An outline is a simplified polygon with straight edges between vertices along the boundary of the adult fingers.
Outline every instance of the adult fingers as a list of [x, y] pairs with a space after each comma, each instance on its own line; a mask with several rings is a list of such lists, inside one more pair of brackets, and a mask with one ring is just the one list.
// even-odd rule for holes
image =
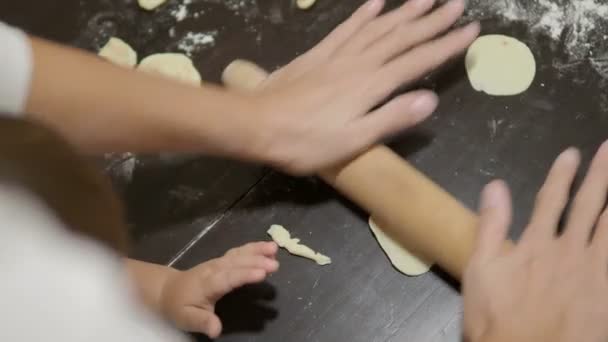
[[185, 331], [204, 334], [213, 339], [217, 338], [221, 334], [222, 328], [222, 324], [218, 316], [211, 312], [206, 310], [191, 306], [180, 309], [175, 320], [177, 323], [179, 328]]
[[339, 52], [345, 55], [359, 54], [375, 42], [383, 37], [400, 25], [407, 23], [425, 14], [431, 9], [436, 0], [411, 0], [406, 2], [403, 6], [384, 15], [369, 23], [362, 29], [347, 43], [343, 47]]
[[541, 189], [537, 195], [536, 202], [530, 222], [520, 241], [522, 245], [535, 246], [551, 239], [555, 238], [555, 233], [563, 212], [569, 200], [570, 189], [580, 163], [580, 153], [575, 149], [571, 148], [562, 153], [555, 161]]
[[349, 133], [357, 138], [351, 140], [363, 145], [362, 147], [355, 147], [358, 149], [371, 145], [384, 138], [400, 132], [419, 123], [431, 115], [436, 109], [438, 102], [437, 96], [431, 91], [420, 90], [408, 93], [397, 97], [378, 109], [362, 117], [355, 121], [353, 128]]
[[480, 211], [479, 230], [477, 239], [471, 262], [478, 263], [484, 263], [500, 255], [502, 251], [504, 243], [507, 238], [509, 227], [511, 223], [512, 210], [511, 201], [509, 190], [505, 183], [501, 181], [495, 181], [486, 186], [482, 193], [480, 204]]
[[591, 243], [591, 248], [594, 252], [594, 260], [598, 261], [601, 267], [605, 269], [606, 263], [608, 260], [608, 209], [603, 212], [598, 221], [593, 239]]
[[448, 60], [462, 53], [473, 41], [478, 36], [480, 28], [479, 23], [473, 23], [461, 28], [457, 29], [442, 37], [425, 44], [421, 45], [388, 63], [376, 73], [373, 79], [374, 89], [375, 93], [371, 97], [364, 99], [372, 102], [366, 104], [374, 105], [378, 101], [387, 96], [398, 87], [405, 83], [409, 83], [417, 79], [443, 64]]
[[313, 48], [309, 54], [312, 57], [323, 59], [331, 55], [348, 41], [352, 39], [354, 35], [358, 34], [360, 30], [377, 17], [384, 7], [385, 1], [383, 0], [369, 0], [352, 14], [350, 18], [338, 26], [314, 48]]
[[403, 23], [382, 39], [373, 44], [367, 51], [369, 51], [370, 59], [382, 64], [388, 61], [410, 49], [431, 39], [450, 28], [462, 15], [465, 7], [464, 0], [451, 0], [437, 10], [428, 15], [411, 22]]
[[608, 142], [605, 142], [599, 149], [593, 161], [580, 189], [575, 197], [567, 222], [563, 238], [576, 245], [582, 246], [586, 246], [593, 228], [597, 221], [599, 216], [605, 205], [608, 188]]

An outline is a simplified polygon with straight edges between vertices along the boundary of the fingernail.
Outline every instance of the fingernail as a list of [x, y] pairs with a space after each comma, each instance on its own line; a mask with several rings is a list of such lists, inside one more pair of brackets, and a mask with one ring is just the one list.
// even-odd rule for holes
[[412, 103], [411, 108], [414, 116], [417, 120], [421, 120], [426, 118], [432, 114], [436, 108], [438, 103], [438, 99], [436, 95], [431, 93], [427, 93], [419, 95]]
[[467, 33], [474, 34], [472, 35], [477, 35], [480, 33], [481, 29], [481, 24], [478, 22], [474, 22], [470, 23], [464, 27], [464, 31]]
[[563, 152], [560, 157], [564, 162], [571, 163], [578, 163], [578, 162], [580, 158], [580, 153], [577, 148], [570, 147]]
[[494, 181], [486, 186], [483, 191], [482, 194], [481, 208], [484, 209], [492, 208], [498, 206], [501, 199], [501, 193], [500, 195], [501, 188], [499, 188], [503, 186], [501, 181]]
[[380, 9], [383, 5], [384, 0], [369, 0], [367, 4], [367, 6], [368, 10], [372, 11], [376, 11]]

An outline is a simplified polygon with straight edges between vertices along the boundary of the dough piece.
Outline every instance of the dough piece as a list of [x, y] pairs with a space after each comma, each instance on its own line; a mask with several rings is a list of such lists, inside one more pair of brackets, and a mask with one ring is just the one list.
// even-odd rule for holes
[[377, 240], [395, 268], [406, 275], [411, 276], [418, 276], [427, 273], [430, 269], [432, 265], [419, 259], [410, 253], [390, 237], [381, 229], [377, 226], [370, 216], [369, 225]]
[[534, 56], [529, 48], [523, 43], [513, 38], [502, 35], [487, 35], [478, 38], [469, 48], [465, 60], [468, 77], [474, 89], [478, 91], [482, 91], [490, 95], [501, 96], [508, 96], [520, 94], [527, 90], [533, 82], [536, 72], [536, 64]]
[[125, 67], [130, 68], [134, 68], [137, 64], [137, 53], [126, 43], [122, 40], [113, 36], [100, 51], [98, 55], [115, 64]]
[[300, 9], [305, 10], [310, 8], [315, 4], [316, 0], [296, 0], [297, 7]]
[[153, 10], [165, 3], [168, 0], [138, 0], [139, 6], [144, 9], [149, 10]]
[[331, 259], [324, 255], [314, 251], [310, 248], [304, 245], [300, 244], [300, 239], [292, 238], [289, 232], [282, 226], [273, 224], [267, 232], [278, 245], [280, 247], [284, 248], [293, 255], [299, 256], [313, 260], [320, 266], [331, 264]]
[[201, 85], [201, 77], [190, 59], [186, 55], [177, 53], [162, 53], [149, 56], [142, 60], [138, 67], [138, 70], [151, 73], [162, 75], [176, 80], [195, 85]]

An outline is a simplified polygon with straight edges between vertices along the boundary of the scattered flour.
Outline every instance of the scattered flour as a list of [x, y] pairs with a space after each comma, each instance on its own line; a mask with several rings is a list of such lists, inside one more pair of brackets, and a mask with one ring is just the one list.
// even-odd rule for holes
[[179, 22], [183, 21], [189, 14], [189, 6], [192, 2], [192, 0], [183, 0], [178, 6], [171, 11], [171, 15]]
[[187, 55], [191, 57], [193, 53], [200, 51], [203, 48], [213, 46], [215, 45], [215, 40], [218, 34], [218, 30], [211, 30], [213, 31], [201, 32], [189, 32], [179, 41], [178, 45], [178, 49], [183, 52]]
[[608, 32], [608, 0], [603, 0], [468, 0], [467, 5], [468, 9], [464, 20], [480, 20], [492, 18], [499, 18], [505, 21], [512, 21], [525, 23], [533, 33], [547, 36], [557, 43], [562, 46], [567, 56], [567, 61], [560, 63], [565, 67], [579, 64], [586, 61], [591, 62], [595, 68], [608, 69], [605, 63], [606, 58], [594, 58], [594, 56], [608, 56], [608, 47], [605, 32]]

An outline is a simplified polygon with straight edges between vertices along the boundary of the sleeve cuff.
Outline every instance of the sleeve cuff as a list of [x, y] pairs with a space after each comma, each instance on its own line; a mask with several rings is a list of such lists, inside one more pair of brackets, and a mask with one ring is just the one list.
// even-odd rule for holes
[[33, 68], [33, 63], [32, 48], [29, 40], [26, 34], [22, 31], [11, 27], [5, 24], [0, 22], [0, 43], [3, 47], [0, 57], [0, 115], [21, 116], [25, 109], [27, 99], [29, 94]]

